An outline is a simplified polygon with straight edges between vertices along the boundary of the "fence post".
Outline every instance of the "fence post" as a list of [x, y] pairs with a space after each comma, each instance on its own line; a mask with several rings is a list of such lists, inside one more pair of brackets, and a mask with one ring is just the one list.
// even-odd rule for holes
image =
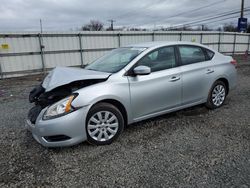
[[203, 41], [203, 33], [201, 31], [200, 36], [200, 42], [202, 45]]
[[233, 56], [235, 54], [235, 50], [236, 42], [236, 32], [234, 33], [234, 37], [233, 50]]
[[79, 41], [80, 53], [81, 63], [81, 67], [85, 66], [84, 65], [83, 62], [83, 53], [82, 44], [81, 37], [81, 33], [78, 34]]
[[182, 32], [180, 32], [180, 41], [182, 41]]
[[41, 34], [40, 33], [38, 34], [40, 49], [41, 58], [42, 64], [42, 68], [44, 75], [45, 73], [45, 68], [44, 57], [44, 53], [43, 48], [44, 48]]
[[218, 52], [220, 52], [220, 48], [221, 40], [221, 32], [219, 32], [218, 45]]
[[120, 32], [117, 34], [118, 38], [118, 47], [121, 47], [121, 37], [120, 39], [121, 35]]
[[3, 74], [2, 70], [1, 61], [0, 62], [0, 79], [3, 79]]
[[250, 33], [248, 36], [248, 47], [247, 50], [249, 54], [250, 46]]
[[152, 32], [152, 41], [155, 41], [155, 32]]

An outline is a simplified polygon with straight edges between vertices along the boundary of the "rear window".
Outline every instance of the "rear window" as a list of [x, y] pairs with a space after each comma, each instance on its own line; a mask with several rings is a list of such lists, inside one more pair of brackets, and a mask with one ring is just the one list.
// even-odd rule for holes
[[205, 49], [208, 57], [208, 60], [211, 60], [214, 56], [214, 52], [210, 51], [212, 50]]
[[182, 65], [186, 65], [194, 63], [201, 62], [206, 60], [205, 55], [203, 52], [202, 48], [197, 46], [191, 46], [188, 45], [184, 46], [179, 46], [180, 58], [181, 56]]

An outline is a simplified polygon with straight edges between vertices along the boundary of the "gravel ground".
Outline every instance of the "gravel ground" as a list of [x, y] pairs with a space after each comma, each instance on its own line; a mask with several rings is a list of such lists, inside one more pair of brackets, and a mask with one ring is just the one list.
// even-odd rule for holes
[[92, 146], [86, 143], [67, 148], [47, 149], [35, 142], [30, 133], [25, 130], [24, 122], [28, 109], [32, 106], [28, 103], [27, 96], [32, 87], [38, 83], [37, 76], [0, 80], [0, 144], [0, 187], [45, 187], [49, 186], [84, 187], [166, 187], [240, 187], [245, 188], [250, 187], [250, 68], [250, 61], [240, 63], [238, 70], [239, 79], [237, 89], [231, 92], [222, 108], [210, 112], [202, 105], [162, 116], [157, 118], [131, 125], [126, 129], [117, 141], [107, 146]]

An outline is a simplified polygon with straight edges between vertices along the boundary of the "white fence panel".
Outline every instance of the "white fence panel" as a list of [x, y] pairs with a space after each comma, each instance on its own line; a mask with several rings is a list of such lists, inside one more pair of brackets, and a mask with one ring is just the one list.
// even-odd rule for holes
[[220, 51], [224, 53], [232, 53], [230, 52], [234, 51], [234, 46], [231, 44], [221, 44], [220, 47]]
[[27, 55], [23, 56], [17, 56], [1, 57], [0, 62], [2, 71], [7, 73], [23, 71], [31, 70], [42, 69], [42, 66], [41, 59], [40, 55]]
[[202, 35], [202, 42], [205, 43], [218, 43], [219, 41], [219, 34], [218, 33], [216, 34], [212, 34], [206, 33]]
[[219, 51], [219, 45], [217, 44], [207, 44], [205, 45], [217, 51]]
[[184, 41], [195, 42], [200, 43], [201, 39], [201, 35], [199, 34], [194, 34], [192, 35], [188, 33], [189, 34], [182, 33], [182, 41]]
[[95, 60], [99, 58], [108, 52], [109, 51], [92, 51], [88, 52], [84, 52], [83, 57], [83, 64], [86, 65], [91, 63]]
[[[249, 50], [250, 35], [248, 34], [223, 32], [215, 32], [169, 31], [145, 32], [141, 31], [137, 32], [125, 31], [102, 31], [98, 32], [68, 32], [52, 33], [47, 32], [41, 35], [38, 33], [31, 32], [19, 33], [0, 33], [0, 78], [29, 74], [33, 72], [45, 70], [57, 66], [79, 66], [88, 64], [92, 62], [96, 59], [102, 56], [110, 50], [118, 47], [136, 43], [156, 41], [191, 41], [199, 43], [201, 42], [210, 47], [221, 52], [230, 54], [241, 53], [245, 53], [246, 50]], [[41, 48], [40, 44], [45, 47]]]
[[50, 54], [46, 54], [45, 58], [45, 62], [46, 68], [52, 68], [58, 66], [80, 66], [81, 64], [80, 57], [80, 53], [76, 53], [78, 52], [74, 53], [68, 53]]
[[38, 37], [5, 37], [1, 38], [0, 36], [0, 44], [8, 44], [9, 48], [9, 49], [4, 51], [4, 53], [15, 53], [32, 52], [39, 52], [40, 50], [39, 45], [39, 41]]
[[226, 33], [224, 34], [222, 34], [220, 38], [221, 38], [220, 41], [222, 43], [233, 43], [234, 42], [234, 38], [236, 36], [232, 33], [233, 34], [229, 33], [231, 34]]
[[175, 34], [171, 33], [167, 34], [159, 33], [160, 34], [156, 33], [154, 37], [154, 40], [157, 41], [179, 41], [180, 39], [180, 34]]
[[123, 35], [119, 36], [122, 38], [120, 38], [121, 42], [121, 46], [125, 46], [127, 45], [139, 43], [144, 42], [148, 42], [152, 41], [152, 35], [148, 34], [144, 34], [140, 35], [138, 34], [134, 35], [130, 34], [128, 35]]
[[237, 35], [236, 38], [236, 43], [248, 43], [249, 41], [249, 36], [247, 35]]
[[61, 36], [59, 37], [42, 37], [43, 44], [45, 48], [43, 49], [46, 51], [52, 51], [69, 50], [76, 50], [80, 48], [79, 45], [79, 38], [75, 36], [71, 36], [71, 37], [66, 36], [62, 37]]
[[104, 36], [100, 35], [101, 36], [96, 35], [98, 36], [82, 36], [82, 45], [83, 49], [92, 49], [109, 48], [117, 48], [119, 45], [118, 36], [111, 36], [113, 35], [108, 36]]
[[236, 53], [237, 51], [242, 53], [246, 51], [247, 49], [248, 51], [248, 44], [237, 44], [236, 43], [235, 48]]

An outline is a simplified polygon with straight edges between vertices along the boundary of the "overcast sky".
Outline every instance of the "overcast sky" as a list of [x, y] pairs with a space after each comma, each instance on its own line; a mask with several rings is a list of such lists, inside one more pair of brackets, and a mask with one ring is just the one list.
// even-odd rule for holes
[[[109, 27], [109, 23], [107, 20], [112, 19], [116, 20], [115, 27], [123, 26], [130, 27], [152, 27], [171, 26], [185, 23], [217, 15], [226, 12], [240, 10], [241, 0], [0, 0], [0, 31], [39, 31], [39, 19], [43, 19], [43, 30], [69, 30], [78, 28], [92, 20], [99, 20], [104, 23], [105, 27]], [[207, 26], [216, 27], [224, 23], [237, 22], [237, 18], [212, 23], [210, 22]], [[250, 7], [250, 0], [245, 0], [245, 8]], [[246, 17], [250, 18], [250, 11], [248, 11]], [[233, 16], [239, 16], [239, 14], [234, 14]]]

